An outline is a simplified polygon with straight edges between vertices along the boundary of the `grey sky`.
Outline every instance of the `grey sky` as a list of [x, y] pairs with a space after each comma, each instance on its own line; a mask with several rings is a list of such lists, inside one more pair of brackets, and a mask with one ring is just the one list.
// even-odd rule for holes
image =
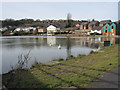
[[43, 20], [44, 19], [66, 19], [67, 12], [72, 14], [72, 19], [79, 19], [79, 20], [83, 19], [87, 20], [88, 19], [95, 19], [99, 20], [110, 19], [114, 21], [118, 20], [118, 3], [116, 2], [6, 2], [2, 3], [2, 19], [11, 18], [15, 19], [30, 18]]

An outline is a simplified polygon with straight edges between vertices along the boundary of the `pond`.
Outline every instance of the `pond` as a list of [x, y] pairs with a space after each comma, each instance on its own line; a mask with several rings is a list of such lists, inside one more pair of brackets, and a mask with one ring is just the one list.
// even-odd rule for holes
[[[111, 40], [111, 44], [115, 44], [117, 42], [117, 38], [112, 38], [94, 37], [69, 37], [51, 36], [3, 36], [5, 37], [0, 37], [1, 38], [0, 41], [2, 45], [2, 73], [6, 73], [11, 70], [11, 66], [17, 65], [16, 64], [18, 60], [18, 56], [22, 54], [24, 55], [30, 51], [30, 55], [29, 55], [31, 58], [28, 64], [28, 67], [30, 67], [35, 61], [40, 62], [45, 62], [50, 61], [56, 59], [65, 59], [69, 56], [72, 55], [76, 57], [77, 57], [78, 54], [87, 55], [89, 54], [91, 50], [95, 51], [100, 49], [103, 45], [103, 41], [107, 40]], [[58, 49], [58, 45], [62, 46], [61, 47], [61, 49]]]

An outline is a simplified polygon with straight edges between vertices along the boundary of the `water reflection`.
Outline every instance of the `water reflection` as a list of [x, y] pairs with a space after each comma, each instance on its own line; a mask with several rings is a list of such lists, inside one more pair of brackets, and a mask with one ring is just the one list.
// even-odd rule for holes
[[56, 37], [54, 35], [53, 37], [47, 38], [47, 44], [51, 46], [52, 45], [56, 45]]
[[67, 38], [66, 41], [67, 54], [67, 56], [70, 56], [71, 54], [71, 42], [70, 38]]
[[[79, 54], [84, 54], [88, 55], [91, 50], [99, 50], [102, 46], [104, 41], [106, 40], [110, 40], [112, 45], [113, 44], [118, 43], [118, 39], [116, 38], [109, 38], [103, 37], [105, 38], [99, 37], [94, 38], [86, 37], [62, 37], [50, 36], [46, 37], [32, 36], [21, 36], [17, 37], [3, 37], [2, 40], [2, 57], [3, 63], [2, 61], [3, 69], [3, 73], [8, 72], [10, 69], [10, 64], [13, 65], [17, 63], [17, 61], [18, 55], [22, 53], [23, 52], [25, 53], [31, 50], [30, 56], [32, 57], [31, 62], [30, 60], [29, 66], [31, 66], [35, 61], [35, 57], [38, 62], [44, 62], [49, 61], [54, 59], [58, 59], [61, 58], [66, 59], [66, 57], [71, 55], [76, 56]], [[59, 51], [58, 48], [59, 43], [61, 45], [61, 49]]]

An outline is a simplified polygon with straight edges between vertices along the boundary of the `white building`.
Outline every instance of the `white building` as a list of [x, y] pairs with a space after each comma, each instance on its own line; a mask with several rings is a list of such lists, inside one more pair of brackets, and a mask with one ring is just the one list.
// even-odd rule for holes
[[2, 28], [0, 28], [0, 31], [2, 31]]
[[52, 25], [51, 24], [48, 28], [47, 26], [47, 35], [53, 35], [57, 32], [60, 32], [60, 28], [58, 28]]
[[32, 27], [27, 27], [23, 28], [23, 31], [28, 32], [30, 32], [36, 30], [36, 28]]
[[4, 28], [0, 28], [0, 31], [5, 31], [9, 28], [5, 27]]
[[24, 28], [17, 28], [14, 30], [15, 32], [17, 31], [20, 32], [18, 31], [30, 32], [32, 30], [33, 31], [37, 29], [33, 27], [26, 27]]
[[98, 34], [102, 34], [103, 32], [103, 27], [101, 26], [95, 26], [97, 27], [93, 27], [93, 29], [88, 33], [91, 34], [89, 33]]
[[90, 34], [91, 33], [95, 33], [102, 34], [101, 30], [91, 30]]
[[23, 30], [21, 29], [23, 28], [16, 28], [14, 31], [14, 32], [19, 31]]

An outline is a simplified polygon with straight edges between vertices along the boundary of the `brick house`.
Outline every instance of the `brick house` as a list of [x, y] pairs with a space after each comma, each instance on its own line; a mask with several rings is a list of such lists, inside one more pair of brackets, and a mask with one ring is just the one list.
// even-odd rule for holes
[[115, 23], [111, 23], [111, 25], [109, 22], [107, 25], [106, 23], [103, 27], [103, 35], [109, 36], [113, 36], [116, 35], [116, 24]]
[[80, 26], [80, 30], [84, 30], [88, 29], [89, 22], [87, 20], [86, 22], [82, 22]]
[[116, 35], [120, 35], [120, 20], [113, 23], [117, 24], [116, 25]]
[[42, 33], [40, 34], [45, 33], [48, 31], [44, 28], [39, 28], [38, 31], [38, 33]]
[[91, 21], [88, 26], [89, 31], [90, 30], [94, 28], [93, 27], [99, 26], [99, 21]]
[[103, 26], [108, 23], [111, 23], [111, 20], [102, 20], [101, 22], [100, 20], [99, 26]]

